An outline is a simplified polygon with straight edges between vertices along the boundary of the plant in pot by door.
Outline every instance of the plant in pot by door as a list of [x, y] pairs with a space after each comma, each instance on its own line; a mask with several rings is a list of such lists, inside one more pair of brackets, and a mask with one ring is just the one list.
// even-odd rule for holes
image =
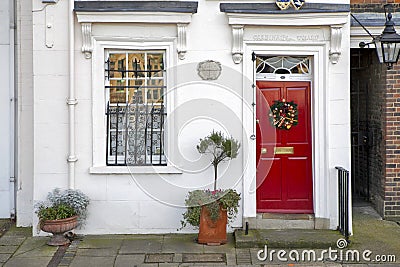
[[42, 231], [52, 233], [53, 235], [51, 239], [47, 243], [48, 245], [55, 246], [60, 246], [68, 244], [70, 242], [63, 234], [75, 228], [83, 223], [86, 218], [87, 207], [89, 204], [89, 199], [85, 194], [78, 190], [68, 189], [63, 191], [57, 188], [48, 193], [46, 201], [38, 202], [35, 206], [35, 211], [39, 219], [39, 227]]
[[189, 224], [199, 228], [198, 243], [213, 245], [223, 244], [227, 242], [226, 226], [228, 222], [234, 219], [238, 211], [240, 196], [234, 189], [217, 189], [218, 169], [218, 165], [222, 162], [237, 157], [240, 146], [239, 142], [232, 138], [227, 138], [220, 132], [213, 131], [211, 134], [200, 140], [200, 142], [197, 146], [198, 153], [211, 155], [211, 164], [214, 169], [214, 186], [213, 190], [197, 190], [189, 192], [185, 202], [187, 210], [183, 215], [182, 228]]

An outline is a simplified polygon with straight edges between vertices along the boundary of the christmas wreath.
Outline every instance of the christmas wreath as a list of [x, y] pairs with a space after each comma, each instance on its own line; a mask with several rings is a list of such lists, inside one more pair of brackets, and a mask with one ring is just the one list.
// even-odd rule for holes
[[283, 129], [288, 130], [293, 126], [297, 125], [298, 121], [298, 115], [297, 104], [296, 104], [292, 101], [288, 102], [284, 99], [280, 100], [275, 100], [273, 105], [269, 108], [271, 108], [271, 110], [269, 115], [272, 125], [279, 129]]

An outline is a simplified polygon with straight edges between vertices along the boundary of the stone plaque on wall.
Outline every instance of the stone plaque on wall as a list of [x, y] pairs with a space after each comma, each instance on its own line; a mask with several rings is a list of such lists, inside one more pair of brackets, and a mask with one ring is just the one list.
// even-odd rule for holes
[[205, 60], [207, 61], [200, 62], [197, 67], [198, 75], [204, 80], [216, 80], [220, 76], [222, 69], [220, 62], [218, 62], [211, 60]]

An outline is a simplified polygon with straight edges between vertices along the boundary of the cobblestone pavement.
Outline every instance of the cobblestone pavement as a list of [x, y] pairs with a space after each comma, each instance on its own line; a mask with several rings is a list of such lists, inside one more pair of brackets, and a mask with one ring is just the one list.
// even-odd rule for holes
[[[285, 249], [285, 253], [278, 251], [282, 249], [267, 248], [268, 257], [264, 260], [260, 260], [259, 257], [265, 257], [264, 248], [235, 248], [234, 236], [230, 234], [228, 244], [217, 246], [200, 245], [195, 242], [196, 235], [190, 234], [144, 235], [106, 235], [77, 237], [69, 247], [51, 247], [46, 245], [47, 237], [32, 237], [32, 228], [17, 228], [13, 225], [0, 239], [0, 266], [10, 267], [41, 266], [58, 266], [83, 267], [94, 266], [98, 267], [151, 266], [326, 266], [333, 267], [340, 266], [373, 267], [400, 266], [400, 225], [382, 220], [377, 215], [370, 207], [363, 206], [354, 208], [354, 234], [350, 247], [341, 250], [336, 247], [332, 248], [330, 257], [328, 247], [326, 252], [321, 248], [313, 250], [307, 249]], [[289, 258], [295, 259], [297, 257], [301, 260], [303, 256], [305, 261], [295, 262]], [[356, 260], [355, 250], [359, 251], [360, 262]], [[386, 262], [378, 262], [376, 256], [386, 259]], [[393, 260], [392, 256], [396, 256], [396, 262], [389, 263], [388, 261]], [[372, 253], [367, 255], [362, 254], [368, 249]], [[362, 259], [366, 256], [372, 260], [368, 262]], [[340, 260], [347, 257], [350, 261], [344, 262]], [[312, 259], [314, 251], [316, 260]]]

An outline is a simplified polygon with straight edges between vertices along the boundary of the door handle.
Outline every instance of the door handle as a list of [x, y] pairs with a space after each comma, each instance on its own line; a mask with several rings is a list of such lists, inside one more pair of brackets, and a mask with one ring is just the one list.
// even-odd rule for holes
[[266, 154], [267, 152], [267, 148], [261, 148], [261, 154]]

